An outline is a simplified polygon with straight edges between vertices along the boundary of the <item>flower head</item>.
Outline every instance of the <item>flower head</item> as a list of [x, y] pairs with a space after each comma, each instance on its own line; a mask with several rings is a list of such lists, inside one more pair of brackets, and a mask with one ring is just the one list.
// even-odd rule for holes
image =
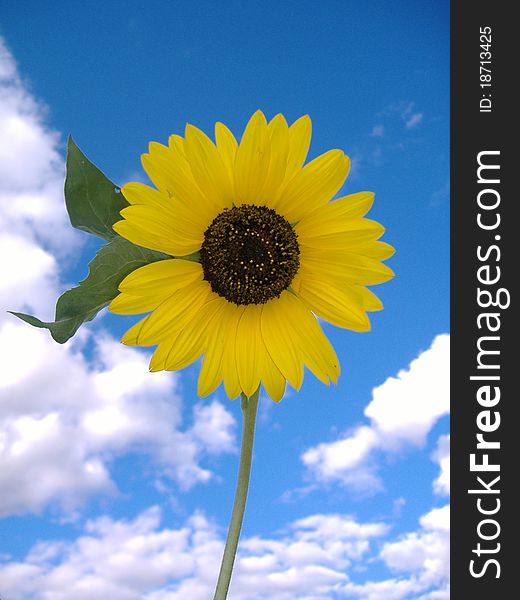
[[384, 230], [380, 224], [363, 217], [371, 207], [374, 195], [367, 191], [332, 200], [348, 176], [349, 160], [341, 150], [331, 150], [304, 165], [310, 143], [311, 121], [306, 115], [289, 127], [281, 114], [268, 123], [260, 110], [251, 117], [239, 145], [225, 125], [216, 123], [216, 144], [197, 128], [187, 124], [184, 138], [172, 134], [167, 147], [152, 141], [141, 162], [157, 190], [140, 183], [127, 183], [121, 190], [130, 205], [120, 212], [123, 219], [113, 226], [120, 235], [135, 244], [168, 254], [171, 258], [141, 267], [126, 277], [119, 286], [120, 294], [110, 303], [110, 311], [121, 314], [149, 313], [126, 333], [121, 341], [131, 345], [158, 345], [150, 362], [151, 371], [181, 369], [203, 356], [199, 380], [199, 395], [208, 395], [223, 381], [230, 399], [243, 392], [250, 397], [262, 383], [271, 399], [280, 400], [287, 381], [297, 390], [302, 384], [305, 365], [324, 383], [336, 382], [339, 375], [339, 362], [316, 317], [355, 331], [365, 331], [371, 328], [366, 312], [382, 309], [381, 301], [365, 286], [387, 281], [394, 273], [380, 261], [392, 256], [392, 247], [378, 240]]

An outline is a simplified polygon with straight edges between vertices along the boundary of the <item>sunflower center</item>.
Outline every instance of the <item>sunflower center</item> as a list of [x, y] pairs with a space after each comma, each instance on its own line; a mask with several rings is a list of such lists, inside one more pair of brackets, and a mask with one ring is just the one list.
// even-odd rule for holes
[[296, 233], [286, 219], [265, 206], [243, 205], [224, 210], [214, 219], [205, 232], [200, 254], [204, 277], [210, 284], [213, 291], [233, 303], [239, 305], [262, 304], [280, 295], [282, 291], [288, 288], [299, 268], [299, 247]]

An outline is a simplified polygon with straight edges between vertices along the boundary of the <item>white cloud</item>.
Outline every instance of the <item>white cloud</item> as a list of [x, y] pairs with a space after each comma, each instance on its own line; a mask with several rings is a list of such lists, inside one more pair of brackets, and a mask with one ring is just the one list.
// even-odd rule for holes
[[360, 426], [349, 437], [327, 444], [322, 444], [307, 451], [304, 455], [303, 460], [309, 466], [319, 464], [325, 477], [333, 476], [338, 471], [349, 470], [359, 465], [359, 464], [378, 442], [377, 435], [371, 427], [365, 426]]
[[340, 480], [343, 484], [360, 491], [369, 489], [373, 491], [381, 488], [380, 483], [367, 464], [367, 457], [379, 444], [377, 433], [370, 426], [359, 426], [347, 436], [336, 441], [318, 444], [304, 452], [301, 457], [303, 462], [319, 481], [327, 481]]
[[[448, 506], [431, 511], [422, 517], [417, 530], [386, 541], [391, 528], [380, 522], [359, 523], [352, 516], [340, 514], [316, 514], [294, 521], [275, 536], [242, 538], [229, 595], [238, 600], [329, 600], [333, 598], [358, 598], [364, 600], [399, 600], [448, 598]], [[205, 600], [212, 596], [223, 549], [223, 540], [217, 527], [201, 513], [196, 513], [175, 528], [161, 526], [161, 513], [158, 507], [151, 507], [132, 520], [115, 520], [108, 517], [99, 517], [86, 523], [83, 533], [73, 541], [46, 541], [35, 544], [24, 560], [7, 562], [0, 568], [0, 577], [4, 583], [3, 592], [12, 600], [53, 598], [53, 600], [110, 598], [114, 600]], [[393, 573], [387, 580], [358, 583], [360, 567], [379, 560]]]
[[[215, 525], [200, 513], [194, 514], [177, 528], [161, 528], [161, 512], [153, 506], [130, 521], [117, 521], [107, 517], [101, 517], [87, 522], [82, 535], [73, 541], [48, 541], [36, 543], [23, 561], [7, 563], [0, 567], [3, 591], [11, 600], [21, 600], [29, 597], [38, 600], [51, 597], [55, 600], [109, 598], [113, 600], [178, 600], [186, 598], [205, 600], [213, 594], [224, 544]], [[268, 597], [272, 600], [290, 600], [296, 598], [311, 600], [330, 598], [336, 586], [349, 580], [346, 570], [352, 563], [361, 560], [369, 551], [371, 541], [379, 539], [388, 532], [388, 527], [380, 523], [358, 523], [351, 516], [336, 514], [317, 514], [291, 523], [285, 532], [275, 538], [254, 537], [242, 540], [231, 588], [231, 595], [238, 600], [258, 600]]]
[[421, 447], [426, 441], [427, 435], [439, 418], [449, 413], [449, 336], [445, 334], [436, 337], [428, 350], [423, 352], [395, 377], [391, 377], [373, 390], [372, 399], [364, 411], [371, 424], [358, 426], [336, 441], [318, 444], [302, 453], [302, 460], [316, 480], [324, 482], [339, 481], [351, 487], [375, 491], [382, 486], [375, 473], [374, 455], [376, 451], [395, 452], [410, 446]]
[[446, 587], [449, 580], [449, 505], [433, 510], [420, 518], [422, 529], [405, 535], [396, 541], [385, 544], [382, 549], [380, 556], [390, 569], [397, 572], [403, 572], [412, 574], [417, 582], [425, 589], [420, 591], [427, 591], [431, 586]]
[[380, 523], [359, 523], [350, 516], [338, 514], [316, 514], [293, 522], [281, 536], [267, 538], [257, 537], [245, 539], [241, 542], [239, 559], [231, 590], [233, 597], [245, 600], [260, 600], [267, 597], [274, 600], [290, 600], [294, 598], [311, 599], [328, 598], [336, 586], [348, 580], [347, 570], [353, 563], [362, 559], [369, 552], [371, 540], [384, 536], [388, 531], [387, 525]]
[[450, 528], [450, 505], [446, 505], [440, 508], [434, 509], [421, 517], [420, 522], [423, 527], [427, 529], [446, 532], [449, 532]]
[[200, 403], [196, 404], [194, 408], [194, 424], [190, 431], [194, 439], [198, 441], [209, 453], [218, 454], [225, 452], [234, 452], [236, 445], [234, 433], [235, 421], [231, 414], [226, 410], [220, 402], [214, 400], [211, 404], [207, 405]]
[[405, 128], [409, 129], [413, 128], [419, 125], [422, 121], [423, 117], [423, 113], [419, 112], [416, 112], [407, 117], [405, 124]]
[[445, 561], [448, 556], [447, 547], [447, 533], [449, 529], [449, 520], [446, 524], [447, 514], [449, 519], [449, 505], [440, 509], [435, 509], [421, 518], [421, 523], [425, 530], [406, 534], [396, 541], [385, 544], [381, 552], [381, 557], [390, 569], [401, 572], [416, 572], [427, 571], [435, 576], [447, 577], [449, 561]]
[[434, 492], [440, 495], [450, 495], [450, 435], [444, 435], [439, 438], [436, 450], [433, 455], [433, 459], [439, 464], [440, 470], [439, 476], [433, 483]]
[[31, 311], [45, 318], [53, 317], [53, 309], [59, 287], [57, 262], [54, 256], [37, 244], [28, 239], [18, 235], [0, 231], [0, 283], [0, 322], [13, 322], [15, 318], [5, 312], [6, 310]]
[[16, 63], [0, 37], [0, 138], [3, 142], [0, 146], [0, 257], [0, 323], [14, 320], [5, 310], [32, 310], [47, 319], [52, 317], [54, 302], [60, 287], [55, 254], [63, 258], [67, 253], [77, 250], [80, 238], [68, 222], [63, 199], [63, 183], [64, 169], [63, 160], [59, 152], [60, 136], [45, 126], [45, 107], [35, 101], [25, 88], [17, 72]]
[[77, 245], [81, 236], [71, 228], [64, 207], [63, 194], [64, 163], [59, 150], [61, 142], [59, 134], [45, 126], [45, 120], [47, 109], [29, 94], [19, 76], [14, 59], [0, 37], [0, 138], [3, 142], [0, 146], [0, 231], [9, 232], [11, 237], [22, 236], [26, 243], [40, 241], [56, 253], [63, 254], [62, 249]]
[[[114, 491], [115, 485], [110, 476], [110, 465], [113, 458], [131, 450], [143, 453], [153, 460], [159, 472], [172, 478], [184, 489], [211, 479], [211, 472], [198, 464], [203, 455], [235, 451], [234, 419], [219, 402], [195, 405], [192, 427], [182, 424], [178, 375], [165, 372], [151, 375], [148, 370], [148, 355], [123, 346], [108, 336], [96, 336], [91, 364], [87, 361], [79, 348], [71, 344], [61, 346], [53, 342], [46, 333], [21, 324], [5, 324], [0, 330], [0, 428], [2, 432], [0, 452], [3, 467], [0, 473], [0, 514], [38, 512], [51, 501], [61, 503], [62, 507], [70, 510], [91, 494]], [[210, 444], [202, 434], [207, 428], [209, 418], [214, 428], [214, 438]]]
[[420, 518], [420, 526], [417, 530], [400, 536], [395, 540], [384, 543], [378, 556], [395, 576], [382, 581], [368, 581], [361, 584], [347, 583], [343, 589], [344, 595], [365, 600], [435, 600], [449, 600], [449, 504], [440, 508], [434, 509]]
[[449, 413], [449, 356], [450, 344], [448, 335], [439, 335], [434, 340], [430, 349], [420, 354], [418, 358], [411, 362], [408, 369], [400, 371], [396, 377], [388, 378], [384, 383], [373, 390], [373, 399], [365, 410], [365, 414], [371, 421], [371, 425], [378, 433], [383, 445], [392, 446], [408, 443], [418, 446], [423, 444], [428, 433], [434, 424], [440, 417]]
[[[78, 600], [89, 600], [105, 598], [116, 600], [139, 600], [149, 590], [162, 585], [169, 577], [182, 578], [191, 573], [195, 567], [199, 556], [205, 556], [204, 543], [198, 543], [196, 537], [205, 534], [214, 539], [210, 525], [204, 518], [196, 516], [180, 529], [159, 529], [160, 513], [156, 506], [142, 513], [134, 521], [114, 521], [106, 516], [87, 522], [84, 534], [73, 542], [42, 542], [33, 547], [24, 563], [12, 563], [0, 568], [4, 594], [13, 600], [28, 598], [52, 598], [56, 600], [66, 600], [72, 597]], [[221, 543], [216, 540], [214, 551], [220, 552]], [[30, 580], [23, 579], [30, 573]]]

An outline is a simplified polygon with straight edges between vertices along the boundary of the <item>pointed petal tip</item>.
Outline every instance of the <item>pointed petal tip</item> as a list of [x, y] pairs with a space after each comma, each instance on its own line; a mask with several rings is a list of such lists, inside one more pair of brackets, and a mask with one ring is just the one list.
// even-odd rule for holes
[[198, 139], [196, 140], [206, 139], [214, 143], [210, 139], [201, 129], [190, 123], [186, 123], [184, 134], [185, 139], [188, 143], [189, 140]]
[[187, 133], [190, 132], [194, 132], [197, 130], [198, 130], [195, 126], [190, 123], [187, 122], [185, 126], [185, 135], [189, 134]]
[[202, 380], [200, 376], [202, 371], [199, 373], [199, 377], [197, 387], [197, 393], [200, 398], [204, 398], [213, 393], [221, 384], [222, 380], [218, 380], [216, 384], [215, 383], [208, 385], [207, 381]]
[[296, 120], [293, 124], [293, 125], [297, 123], [303, 124], [307, 126], [312, 127], [312, 122], [311, 118], [309, 114], [304, 114]]
[[268, 125], [272, 127], [274, 123], [280, 122], [280, 121], [288, 127], [287, 121], [282, 113], [277, 113], [268, 123]]
[[267, 125], [267, 121], [265, 116], [263, 112], [259, 109], [253, 113], [247, 124], [246, 128], [255, 124], [258, 122], [262, 122], [263, 124]]
[[203, 132], [198, 128], [190, 123], [186, 123], [186, 124], [184, 132], [184, 136], [186, 141], [192, 140], [194, 138], [198, 139]]
[[117, 233], [123, 237], [121, 233], [120, 234], [121, 224], [125, 222], [125, 220], [123, 219], [116, 222], [112, 225], [113, 230]]
[[[382, 260], [386, 260], [392, 257], [396, 253], [396, 249], [392, 246], [390, 244], [386, 244], [388, 245], [388, 251], [389, 253], [387, 257]], [[392, 277], [396, 274], [392, 271], [393, 274]]]
[[272, 396], [268, 394], [269, 398], [274, 402], [278, 404], [279, 403], [280, 403], [284, 396], [285, 392], [285, 390], [284, 390], [281, 395], [276, 395]]
[[146, 167], [149, 163], [150, 165], [150, 160], [151, 158], [150, 153], [144, 153], [140, 155], [140, 157], [141, 163], [146, 172]]
[[391, 268], [386, 265], [382, 265], [386, 267], [387, 271], [387, 279], [385, 279], [385, 281], [389, 281], [391, 279], [395, 277], [395, 273]]

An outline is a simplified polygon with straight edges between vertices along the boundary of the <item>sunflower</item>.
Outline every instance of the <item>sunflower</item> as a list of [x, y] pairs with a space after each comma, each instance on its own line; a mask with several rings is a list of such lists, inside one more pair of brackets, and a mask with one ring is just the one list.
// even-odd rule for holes
[[382, 309], [381, 301], [365, 286], [387, 281], [394, 273], [381, 262], [394, 252], [390, 245], [378, 240], [385, 229], [378, 223], [363, 217], [372, 205], [374, 193], [362, 192], [331, 200], [345, 182], [351, 162], [340, 149], [330, 150], [304, 165], [311, 137], [311, 119], [305, 115], [289, 126], [281, 113], [268, 122], [259, 110], [250, 118], [239, 145], [227, 126], [217, 122], [215, 129], [216, 144], [195, 126], [187, 124], [184, 137], [171, 135], [166, 146], [152, 142], [141, 160], [144, 168], [157, 190], [140, 183], [127, 183], [121, 190], [129, 205], [121, 211], [122, 220], [113, 225], [116, 232], [131, 242], [172, 257], [134, 270], [120, 283], [118, 296], [110, 303], [110, 311], [120, 314], [149, 313], [122, 336], [123, 344], [157, 347], [150, 362], [151, 371], [181, 369], [203, 356], [197, 390], [202, 397], [212, 392], [223, 382], [228, 397], [251, 396], [261, 383], [273, 401], [282, 399], [287, 381], [298, 391], [302, 383], [305, 365], [323, 383], [336, 382], [340, 371], [337, 357], [317, 318], [354, 331], [367, 331], [371, 327], [366, 312]]

